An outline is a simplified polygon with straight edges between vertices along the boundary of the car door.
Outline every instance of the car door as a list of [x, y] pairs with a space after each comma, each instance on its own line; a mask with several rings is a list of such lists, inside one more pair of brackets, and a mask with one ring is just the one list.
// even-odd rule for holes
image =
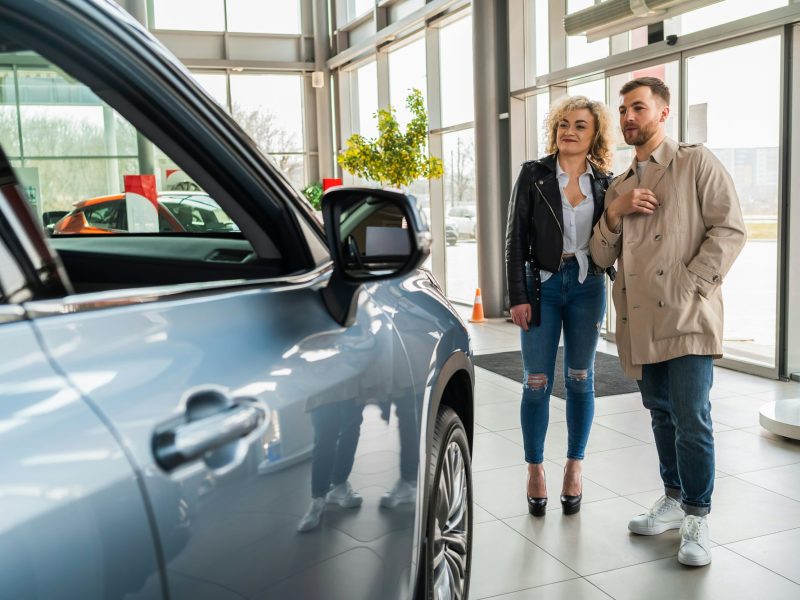
[[[5, 14], [0, 30], [8, 32], [18, 16], [57, 30], [63, 38], [21, 36], [35, 48], [42, 42], [42, 62], [73, 75], [63, 86], [85, 84], [135, 124], [136, 136], [170, 150], [170, 155], [229, 212], [243, 234], [224, 232], [202, 236], [114, 234], [53, 240], [77, 294], [54, 294], [25, 303], [25, 309], [50, 361], [111, 426], [136, 468], [151, 508], [171, 598], [407, 598], [414, 578], [414, 533], [419, 511], [415, 501], [388, 511], [379, 502], [399, 474], [400, 436], [385, 420], [388, 404], [416, 401], [407, 358], [390, 321], [368, 293], [360, 294], [352, 325], [343, 326], [333, 319], [321, 293], [332, 275], [321, 237], [291, 203], [291, 193], [203, 93], [159, 49], [125, 44], [133, 24], [116, 22], [113, 7], [87, 2], [47, 2], [30, 9], [22, 2]], [[311, 504], [314, 473], [322, 479], [343, 476], [363, 499], [358, 506], [327, 505], [319, 526], [300, 533], [298, 525]], [[96, 18], [104, 27], [85, 27]]]
[[[159, 573], [158, 550], [139, 476], [133, 468], [130, 457], [91, 402], [56, 369], [41, 347], [36, 328], [27, 317], [23, 302], [34, 296], [40, 264], [36, 257], [36, 245], [26, 237], [25, 228], [36, 230], [25, 212], [17, 219], [22, 200], [6, 168], [2, 170], [0, 189], [0, 596], [7, 598], [58, 598], [88, 600], [165, 598], [166, 586]], [[80, 388], [88, 391], [103, 381], [105, 374], [96, 370], [84, 374]]]

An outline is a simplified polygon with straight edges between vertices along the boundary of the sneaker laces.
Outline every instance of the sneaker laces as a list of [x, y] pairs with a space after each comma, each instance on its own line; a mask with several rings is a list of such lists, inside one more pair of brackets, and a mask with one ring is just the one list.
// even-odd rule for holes
[[691, 515], [688, 515], [685, 520], [682, 527], [682, 536], [684, 540], [698, 543], [701, 543], [701, 528], [702, 518]]
[[654, 518], [659, 516], [664, 513], [672, 509], [669, 496], [664, 495], [658, 500], [654, 506], [649, 512], [649, 516]]

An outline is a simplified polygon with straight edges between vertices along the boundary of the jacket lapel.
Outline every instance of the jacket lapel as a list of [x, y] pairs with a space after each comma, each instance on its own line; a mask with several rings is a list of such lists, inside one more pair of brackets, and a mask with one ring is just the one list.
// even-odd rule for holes
[[663, 141], [655, 150], [651, 156], [643, 177], [640, 187], [655, 190], [655, 188], [663, 177], [669, 165], [677, 152], [678, 144], [669, 137], [665, 137]]
[[563, 211], [561, 203], [561, 195], [557, 178], [554, 171], [544, 177], [538, 182], [544, 194], [543, 200], [549, 204], [555, 216], [562, 231], [563, 231]]
[[620, 196], [638, 187], [638, 178], [635, 172], [629, 169], [614, 186], [615, 195]]

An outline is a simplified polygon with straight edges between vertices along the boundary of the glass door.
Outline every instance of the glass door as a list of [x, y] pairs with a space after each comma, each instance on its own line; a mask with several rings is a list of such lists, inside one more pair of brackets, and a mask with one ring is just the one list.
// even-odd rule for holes
[[745, 247], [725, 279], [722, 290], [725, 306], [725, 319], [723, 347], [726, 359], [749, 365], [750, 372], [765, 368], [772, 376], [776, 373], [778, 296], [779, 210], [782, 189], [780, 173], [782, 107], [782, 35], [774, 34], [744, 42], [738, 41], [690, 55], [684, 54], [686, 111], [684, 115], [685, 139], [689, 142], [701, 142], [721, 160], [734, 180], [747, 229], [748, 239]]

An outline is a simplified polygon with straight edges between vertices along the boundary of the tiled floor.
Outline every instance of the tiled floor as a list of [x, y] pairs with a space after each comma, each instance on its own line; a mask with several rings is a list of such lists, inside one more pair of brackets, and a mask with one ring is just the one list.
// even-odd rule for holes
[[[763, 403], [777, 398], [800, 397], [800, 384], [777, 382], [716, 368], [712, 404], [716, 444], [717, 474], [710, 525], [714, 562], [707, 568], [685, 568], [676, 561], [679, 537], [677, 530], [651, 537], [635, 536], [626, 530], [629, 518], [640, 513], [661, 494], [657, 457], [649, 424], [649, 413], [642, 408], [639, 393], [597, 398], [595, 419], [584, 465], [584, 499], [580, 514], [563, 517], [558, 500], [566, 448], [564, 401], [553, 397], [545, 456], [548, 489], [554, 500], [545, 518], [529, 517], [524, 497], [525, 473], [519, 422], [520, 384], [478, 367], [476, 381], [476, 431], [473, 456], [475, 537], [470, 599], [499, 598], [503, 600], [582, 600], [781, 599], [800, 598], [800, 443], [779, 438], [759, 428], [757, 411]], [[500, 319], [470, 326], [475, 351], [479, 354], [519, 349], [516, 328]], [[599, 350], [616, 353], [614, 345], [601, 341]]]

